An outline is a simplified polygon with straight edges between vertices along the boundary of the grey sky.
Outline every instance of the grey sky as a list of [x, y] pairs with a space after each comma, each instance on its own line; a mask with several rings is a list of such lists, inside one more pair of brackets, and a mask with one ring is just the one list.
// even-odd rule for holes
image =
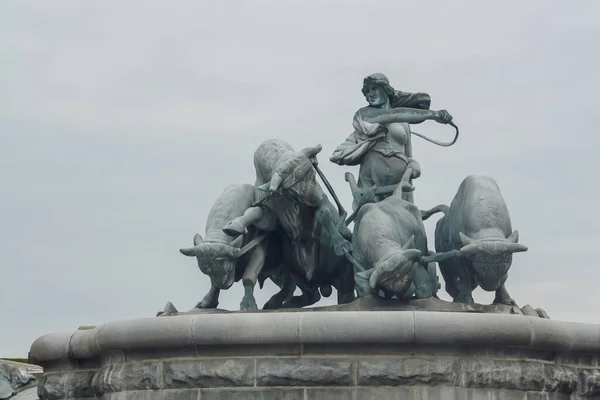
[[[507, 286], [516, 302], [544, 308], [555, 319], [600, 323], [599, 269], [595, 256], [600, 248], [597, 175], [600, 168], [596, 93], [600, 83], [600, 1], [415, 2], [383, 1], [130, 1], [73, 1], [4, 1], [0, 3], [0, 198], [0, 356], [26, 356], [31, 342], [46, 332], [75, 330], [79, 326], [119, 319], [152, 316], [169, 301], [186, 311], [208, 290], [208, 279], [177, 249], [189, 245], [195, 232], [204, 233], [205, 218], [216, 196], [228, 184], [254, 181], [252, 154], [263, 138], [285, 138], [296, 148], [322, 143], [321, 165], [348, 209], [352, 201], [343, 173], [356, 168], [341, 168], [327, 161], [333, 149], [350, 134], [353, 113], [366, 102], [360, 91], [363, 76], [383, 71], [397, 89], [430, 93], [433, 109], [448, 109], [461, 129], [461, 138], [453, 148], [439, 148], [415, 137], [413, 150], [424, 172], [416, 182], [415, 200], [422, 209], [451, 200], [463, 178], [472, 173], [492, 175], [497, 180], [510, 209], [514, 227], [530, 250], [515, 257]], [[238, 309], [243, 289], [238, 284], [221, 296], [220, 308]], [[428, 121], [414, 130], [443, 139], [451, 137], [451, 129]], [[272, 286], [257, 295], [261, 306], [274, 291]], [[493, 294], [476, 291], [476, 301], [491, 302]], [[437, 217], [426, 223], [431, 242]]]

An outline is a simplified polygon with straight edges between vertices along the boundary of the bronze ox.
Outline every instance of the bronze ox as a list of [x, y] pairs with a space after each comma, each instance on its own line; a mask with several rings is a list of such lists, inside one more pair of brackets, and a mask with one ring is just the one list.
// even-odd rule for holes
[[259, 224], [265, 226], [280, 226], [285, 233], [283, 246], [284, 258], [297, 286], [302, 290], [302, 295], [294, 297], [285, 303], [283, 307], [304, 307], [315, 303], [320, 299], [319, 288], [323, 296], [331, 295], [333, 285], [338, 291], [338, 303], [345, 303], [354, 299], [354, 286], [351, 263], [344, 257], [344, 251], [350, 250], [350, 244], [347, 239], [352, 235], [344, 224], [345, 214], [337, 211], [316, 180], [316, 174], [313, 164], [316, 156], [321, 150], [321, 146], [310, 147], [296, 152], [287, 142], [276, 139], [263, 141], [254, 154], [254, 162], [256, 173], [255, 186], [269, 192], [269, 196], [261, 204], [247, 209], [243, 216], [235, 219], [225, 227], [224, 231], [233, 237], [242, 234], [250, 226]]
[[[450, 206], [439, 206], [435, 208], [446, 213], [437, 223], [435, 233], [436, 252], [448, 252], [452, 250], [460, 250], [461, 257], [451, 258], [439, 262], [440, 269], [446, 283], [446, 290], [455, 302], [473, 303], [472, 291], [478, 286], [487, 291], [496, 291], [494, 303], [510, 305], [517, 305], [508, 293], [505, 286], [514, 253], [527, 251], [527, 247], [518, 243], [519, 235], [517, 230], [513, 231], [509, 212], [498, 186], [494, 179], [488, 176], [471, 175], [463, 180]], [[427, 211], [425, 218], [433, 213]]]
[[196, 258], [200, 270], [211, 278], [211, 288], [202, 300], [197, 304], [195, 308], [217, 308], [220, 291], [228, 289], [237, 281], [242, 280], [245, 293], [240, 305], [241, 310], [258, 309], [253, 293], [257, 281], [263, 282], [265, 278], [270, 278], [282, 289], [265, 304], [264, 308], [271, 309], [280, 308], [283, 302], [291, 297], [295, 289], [293, 279], [283, 267], [281, 235], [277, 233], [275, 225], [263, 226], [259, 223], [251, 228], [242, 236], [233, 239], [222, 231], [228, 222], [244, 213], [252, 204], [264, 195], [251, 184], [229, 185], [218, 198], [212, 207], [207, 217], [204, 240], [198, 233], [194, 237], [194, 246], [180, 250], [182, 254]]

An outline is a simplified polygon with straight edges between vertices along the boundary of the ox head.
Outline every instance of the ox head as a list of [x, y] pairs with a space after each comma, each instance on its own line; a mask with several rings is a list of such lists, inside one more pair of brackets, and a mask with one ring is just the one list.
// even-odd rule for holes
[[187, 256], [196, 257], [199, 268], [203, 273], [209, 276], [213, 285], [218, 288], [225, 290], [231, 287], [235, 281], [235, 270], [236, 260], [240, 253], [241, 249], [225, 244], [204, 242], [200, 234], [194, 235], [194, 246], [189, 248], [180, 249], [181, 253]]
[[405, 296], [412, 283], [414, 265], [421, 256], [421, 251], [415, 248], [413, 235], [408, 242], [399, 250], [388, 254], [378, 261], [375, 265], [373, 274], [370, 276], [369, 283], [372, 289], [380, 287], [401, 297]]
[[508, 238], [487, 238], [476, 240], [472, 239], [461, 232], [459, 233], [463, 246], [460, 250], [461, 254], [472, 261], [474, 270], [481, 288], [487, 291], [495, 291], [504, 281], [512, 262], [512, 254], [514, 253], [527, 251], [527, 247], [518, 243], [519, 236], [518, 231], [514, 231]]
[[324, 194], [316, 179], [316, 174], [311, 161], [322, 149], [321, 144], [313, 147], [308, 147], [298, 152], [287, 152], [277, 160], [275, 170], [267, 189], [273, 192], [277, 191], [286, 193], [292, 196], [296, 200], [303, 204], [310, 206], [317, 206], [320, 202]]

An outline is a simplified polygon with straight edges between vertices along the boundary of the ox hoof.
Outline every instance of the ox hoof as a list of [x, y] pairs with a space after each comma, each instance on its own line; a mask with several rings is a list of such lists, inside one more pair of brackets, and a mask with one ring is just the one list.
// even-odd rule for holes
[[240, 304], [240, 310], [245, 311], [254, 310], [258, 310], [258, 307], [256, 302], [254, 298], [247, 298], [249, 299], [244, 298]]
[[354, 292], [351, 293], [341, 294], [338, 296], [338, 304], [345, 304], [350, 303], [356, 299]]
[[494, 304], [498, 304], [505, 305], [511, 307], [518, 307], [517, 303], [511, 298], [504, 298], [500, 299], [495, 299], [493, 303]]
[[319, 290], [320, 290], [321, 295], [326, 298], [330, 297], [332, 293], [332, 289], [331, 285], [322, 285], [324, 286], [320, 286]]
[[279, 309], [282, 307], [283, 301], [279, 298], [272, 298], [264, 304], [263, 309], [264, 310], [272, 310]]
[[294, 296], [288, 300], [283, 303], [282, 308], [300, 308], [312, 305], [318, 302], [321, 297], [318, 291], [315, 291], [311, 293], [304, 293], [299, 296]]
[[460, 294], [455, 298], [453, 300], [454, 303], [470, 304], [474, 304], [474, 300], [472, 296], [470, 294], [468, 295], [460, 295]]

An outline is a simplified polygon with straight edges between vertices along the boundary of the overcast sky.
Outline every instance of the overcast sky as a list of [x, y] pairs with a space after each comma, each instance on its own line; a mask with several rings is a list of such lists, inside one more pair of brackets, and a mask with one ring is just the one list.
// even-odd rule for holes
[[[42, 334], [120, 319], [153, 316], [170, 300], [179, 310], [188, 310], [203, 297], [210, 284], [193, 259], [182, 256], [178, 249], [190, 245], [195, 232], [203, 233], [208, 210], [227, 184], [254, 182], [253, 151], [264, 138], [282, 138], [297, 148], [323, 144], [320, 164], [347, 208], [351, 207], [351, 195], [343, 176], [349, 170], [328, 162], [330, 154], [352, 131], [352, 114], [366, 103], [360, 91], [363, 77], [374, 72], [386, 73], [395, 89], [429, 92], [433, 109], [447, 109], [462, 130], [457, 145], [442, 149], [415, 137], [413, 152], [422, 167], [422, 177], [416, 181], [415, 201], [422, 209], [451, 201], [463, 178], [470, 174], [489, 174], [497, 180], [510, 210], [513, 224], [529, 251], [515, 256], [506, 287], [518, 304], [544, 308], [553, 319], [600, 323], [598, 178], [600, 170], [597, 99], [600, 65], [600, 1], [417, 2], [413, 1], [147, 1], [54, 1], [1, 1], [0, 6], [0, 166], [0, 356], [26, 357], [31, 343]], [[414, 130], [444, 140], [451, 139], [452, 128], [426, 121]], [[220, 308], [238, 309], [243, 291], [240, 283], [221, 295]], [[256, 295], [261, 306], [275, 292], [272, 286]], [[475, 301], [491, 303], [494, 294], [476, 291]], [[436, 216], [426, 223], [432, 249]], [[318, 304], [332, 304], [333, 297]]]

